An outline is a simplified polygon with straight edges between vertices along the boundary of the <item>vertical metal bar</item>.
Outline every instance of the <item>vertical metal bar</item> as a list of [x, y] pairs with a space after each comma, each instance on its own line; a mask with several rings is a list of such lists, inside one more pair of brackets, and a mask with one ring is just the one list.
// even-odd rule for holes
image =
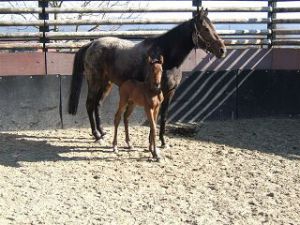
[[41, 26], [39, 27], [39, 31], [42, 32], [43, 36], [40, 39], [40, 43], [43, 43], [43, 51], [45, 52], [47, 51], [46, 47], [46, 43], [50, 41], [46, 38], [46, 32], [49, 32], [49, 26], [46, 26], [46, 20], [50, 19], [49, 18], [49, 14], [47, 12], [46, 14], [46, 9], [49, 5], [49, 4], [48, 0], [40, 0], [38, 1], [38, 5], [41, 9], [42, 7], [42, 13], [39, 13], [39, 19], [44, 21], [43, 26]]
[[274, 26], [277, 26], [273, 23], [273, 19], [276, 18], [276, 13], [274, 9], [275, 9], [277, 5], [276, 0], [268, 0], [268, 9], [269, 7], [268, 14], [268, 20], [267, 28], [270, 32], [267, 37], [269, 41], [269, 43], [268, 47], [271, 48], [273, 44], [273, 40], [275, 39], [275, 35], [273, 31], [276, 27]]
[[49, 41], [46, 37], [46, 32], [49, 32], [49, 26], [46, 26], [46, 20], [50, 19], [49, 18], [49, 14], [47, 12], [46, 14], [46, 9], [49, 5], [49, 4], [48, 0], [39, 0], [38, 2], [38, 6], [42, 8], [42, 13], [39, 13], [39, 19], [44, 21], [43, 26], [41, 26], [39, 27], [39, 31], [42, 32], [43, 36], [39, 39], [40, 43], [44, 44], [43, 45], [44, 58], [45, 68], [45, 72], [46, 76], [48, 74], [47, 57], [47, 52], [46, 43], [50, 42]]
[[59, 79], [59, 113], [61, 125], [62, 130], [64, 128], [63, 113], [62, 97], [62, 78], [61, 74], [58, 75]]
[[235, 112], [234, 110], [235, 115], [235, 119], [239, 119], [239, 75], [242, 73], [241, 69], [237, 69], [239, 70], [236, 70], [235, 75], [235, 93], [236, 91], [235, 100]]

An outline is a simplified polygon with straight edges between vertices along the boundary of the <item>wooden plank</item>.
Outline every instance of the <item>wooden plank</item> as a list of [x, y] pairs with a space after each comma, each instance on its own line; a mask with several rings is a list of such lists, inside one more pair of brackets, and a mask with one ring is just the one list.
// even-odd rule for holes
[[265, 49], [261, 49], [232, 49], [228, 50], [226, 57], [222, 59], [218, 59], [211, 54], [207, 54], [201, 50], [197, 50], [195, 56], [195, 51], [192, 51], [188, 56], [184, 62], [182, 66], [182, 71], [214, 71], [237, 70], [243, 70], [247, 69], [254, 70], [263, 69], [261, 70], [267, 69], [271, 69], [272, 65], [272, 50]]
[[66, 75], [70, 75], [72, 74], [72, 70], [73, 64], [74, 53], [64, 53], [48, 52], [47, 55], [47, 70], [48, 74], [55, 74]]
[[300, 70], [300, 61], [299, 63], [300, 55], [300, 49], [283, 49], [279, 48], [272, 51], [274, 51], [273, 55], [272, 64], [273, 64], [272, 69], [277, 70]]
[[0, 76], [21, 75], [42, 75], [46, 74], [45, 67], [44, 53], [40, 52], [23, 52], [21, 53], [0, 53]]
[[[271, 49], [234, 49], [228, 50], [227, 57], [220, 59], [215, 58], [212, 54], [208, 55], [202, 50], [192, 51], [188, 56], [181, 67], [182, 71], [211, 71], [234, 70], [300, 70], [299, 57], [300, 59], [300, 49], [286, 49], [275, 48]], [[46, 74], [45, 55], [47, 60], [47, 71], [49, 75], [55, 74], [66, 75], [71, 75], [73, 63], [74, 53], [47, 52], [46, 54], [41, 52], [29, 52], [25, 53], [0, 53], [0, 76], [19, 75], [42, 75]]]

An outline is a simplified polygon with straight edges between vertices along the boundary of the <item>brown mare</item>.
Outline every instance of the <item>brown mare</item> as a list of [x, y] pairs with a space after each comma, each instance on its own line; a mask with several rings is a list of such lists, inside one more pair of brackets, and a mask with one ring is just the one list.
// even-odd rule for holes
[[126, 80], [133, 79], [141, 81], [145, 81], [145, 68], [148, 64], [144, 61], [150, 49], [159, 49], [164, 58], [162, 81], [162, 90], [164, 97], [160, 112], [160, 138], [162, 147], [166, 145], [164, 137], [167, 114], [168, 108], [176, 89], [181, 81], [182, 75], [180, 67], [182, 63], [189, 53], [195, 48], [200, 48], [212, 53], [219, 58], [225, 57], [226, 53], [226, 48], [223, 41], [216, 32], [215, 28], [207, 16], [208, 11], [202, 9], [193, 18], [179, 25], [162, 35], [154, 38], [149, 38], [137, 44], [131, 41], [110, 37], [99, 38], [84, 46], [76, 53], [74, 61], [70, 96], [69, 99], [69, 114], [76, 114], [79, 100], [81, 87], [84, 75], [85, 75], [88, 85], [88, 93], [86, 103], [86, 107], [92, 132], [96, 140], [101, 139], [105, 134], [103, 129], [99, 110], [105, 98], [110, 92], [113, 83], [119, 86]]
[[132, 148], [130, 142], [128, 124], [128, 119], [131, 114], [133, 110], [135, 105], [143, 106], [150, 124], [149, 149], [154, 159], [159, 160], [160, 156], [155, 142], [156, 130], [156, 126], [159, 109], [161, 104], [163, 100], [163, 95], [161, 91], [161, 85], [163, 57], [161, 56], [157, 59], [152, 59], [149, 55], [148, 59], [146, 78], [144, 82], [140, 82], [132, 79], [126, 81], [120, 86], [119, 91], [120, 98], [119, 102], [119, 106], [116, 114], [115, 115], [114, 124], [115, 128], [114, 132], [113, 147], [114, 151], [117, 152], [117, 132], [121, 117], [122, 114], [126, 108], [124, 115], [124, 122], [126, 138], [126, 142], [129, 148]]

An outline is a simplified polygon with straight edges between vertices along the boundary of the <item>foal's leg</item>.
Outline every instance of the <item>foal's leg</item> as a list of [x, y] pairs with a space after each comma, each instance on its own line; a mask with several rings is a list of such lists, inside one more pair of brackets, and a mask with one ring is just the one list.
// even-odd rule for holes
[[174, 95], [175, 91], [175, 89], [174, 89], [170, 92], [166, 94], [168, 95], [164, 95], [164, 100], [161, 105], [160, 116], [160, 130], [159, 135], [161, 143], [162, 148], [165, 148], [166, 146], [165, 138], [164, 137], [165, 133], [165, 129], [166, 125], [167, 115], [170, 103]]
[[[156, 127], [157, 125], [158, 115], [159, 113], [160, 105], [154, 108], [154, 121]], [[151, 137], [152, 139], [152, 134], [150, 129], [149, 138], [149, 144], [150, 142]], [[154, 135], [156, 136], [156, 132]]]
[[105, 134], [106, 136], [106, 131], [105, 133], [101, 124], [101, 119], [99, 111], [100, 110], [103, 103], [105, 99], [109, 94], [112, 88], [112, 83], [110, 82], [106, 82], [106, 84], [102, 85], [101, 89], [98, 91], [95, 108], [95, 112], [96, 126], [97, 130], [100, 132], [101, 136], [101, 139]]
[[113, 149], [116, 153], [118, 151], [117, 146], [117, 134], [118, 128], [121, 118], [122, 114], [126, 107], [127, 102], [123, 100], [121, 96], [120, 99], [120, 100], [118, 109], [115, 115], [114, 122], [114, 134], [113, 145]]
[[125, 128], [126, 142], [129, 149], [132, 149], [133, 147], [130, 142], [129, 132], [128, 121], [129, 123], [128, 119], [129, 117], [132, 113], [134, 109], [134, 105], [133, 103], [129, 103], [127, 106], [126, 110], [124, 114], [124, 124]]
[[154, 112], [154, 116], [155, 124], [157, 124], [158, 117], [160, 106], [160, 105], [156, 107], [155, 106]]
[[150, 136], [149, 140], [150, 140], [149, 146], [149, 150], [151, 151], [153, 158], [155, 158], [158, 162], [160, 159], [160, 155], [158, 149], [157, 150], [155, 140], [156, 128], [154, 112], [154, 109], [146, 107], [145, 106], [145, 110], [150, 124]]

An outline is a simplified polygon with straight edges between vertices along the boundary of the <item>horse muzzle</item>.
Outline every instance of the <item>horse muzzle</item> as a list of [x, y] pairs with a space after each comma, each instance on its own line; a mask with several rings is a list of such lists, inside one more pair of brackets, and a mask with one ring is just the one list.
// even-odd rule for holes
[[219, 53], [219, 57], [217, 58], [225, 58], [227, 53], [227, 52], [226, 48], [220, 48]]
[[156, 84], [152, 86], [151, 90], [155, 93], [157, 94], [161, 92], [161, 85], [160, 84]]

